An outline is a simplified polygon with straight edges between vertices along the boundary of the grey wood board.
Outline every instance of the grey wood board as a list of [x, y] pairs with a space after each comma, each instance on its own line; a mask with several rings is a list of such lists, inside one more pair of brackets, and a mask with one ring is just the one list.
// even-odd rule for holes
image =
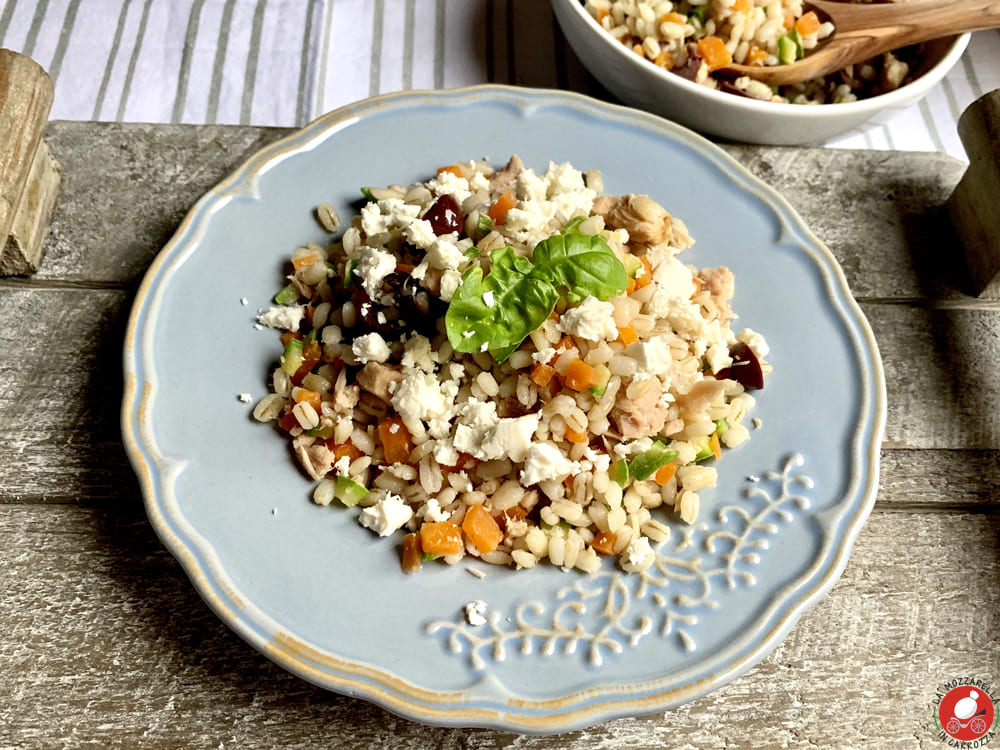
[[0, 747], [356, 747], [691, 748], [804, 746], [863, 747], [876, 740], [893, 748], [930, 747], [933, 734], [932, 701], [937, 684], [957, 676], [997, 675], [1000, 655], [990, 640], [1000, 624], [1000, 515], [953, 513], [875, 513], [863, 529], [843, 577], [826, 599], [808, 612], [771, 656], [736, 681], [686, 706], [663, 713], [615, 721], [556, 737], [520, 737], [502, 731], [428, 728], [395, 717], [364, 702], [330, 694], [284, 672], [251, 649], [214, 617], [154, 536], [137, 503], [112, 510], [33, 506], [7, 507], [0, 515], [0, 568], [6, 572], [0, 580], [0, 661], [5, 667], [0, 686]]

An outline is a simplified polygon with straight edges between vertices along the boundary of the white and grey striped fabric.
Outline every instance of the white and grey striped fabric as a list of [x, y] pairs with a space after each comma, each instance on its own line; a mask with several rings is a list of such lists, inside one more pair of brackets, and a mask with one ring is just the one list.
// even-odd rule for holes
[[[372, 95], [400, 90], [450, 88], [488, 82], [559, 88], [610, 98], [586, 73], [555, 26], [548, 0], [2, 0], [0, 7], [0, 45], [30, 55], [48, 70], [57, 84], [52, 117], [61, 119], [177, 123], [214, 123], [300, 126], [326, 111]], [[962, 110], [977, 97], [1000, 86], [1000, 30], [976, 33], [962, 61], [925, 101], [884, 125], [845, 135], [828, 143], [833, 147], [941, 151], [965, 158], [954, 124]]]

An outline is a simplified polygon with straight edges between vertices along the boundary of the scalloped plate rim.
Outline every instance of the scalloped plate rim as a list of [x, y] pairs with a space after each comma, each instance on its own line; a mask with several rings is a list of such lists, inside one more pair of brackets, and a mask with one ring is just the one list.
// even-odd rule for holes
[[[874, 503], [879, 475], [879, 449], [886, 413], [884, 373], [872, 330], [849, 290], [843, 271], [830, 251], [809, 230], [788, 202], [726, 153], [694, 132], [649, 114], [568, 92], [490, 85], [438, 91], [411, 91], [382, 95], [336, 109], [258, 151], [195, 203], [171, 238], [151, 264], [137, 292], [129, 317], [124, 350], [125, 386], [120, 423], [127, 452], [140, 483], [147, 513], [156, 533], [178, 561], [212, 611], [248, 643], [287, 670], [319, 686], [348, 695], [362, 697], [406, 718], [442, 726], [479, 726], [533, 733], [563, 732], [607, 720], [668, 709], [700, 697], [747, 671], [771, 652], [806, 611], [825, 596], [842, 574], [854, 543]], [[805, 250], [821, 273], [841, 323], [849, 329], [858, 357], [869, 369], [870, 381], [863, 384], [865, 408], [858, 408], [867, 418], [852, 435], [850, 456], [860, 471], [849, 489], [858, 499], [841, 513], [842, 537], [827, 541], [807, 576], [808, 588], [799, 578], [782, 588], [783, 595], [757, 619], [773, 620], [776, 610], [788, 607], [747, 652], [721, 670], [692, 684], [663, 686], [659, 680], [627, 696], [617, 690], [582, 698], [572, 695], [540, 701], [511, 697], [507, 706], [468, 707], [469, 690], [437, 691], [423, 689], [364, 664], [350, 663], [334, 668], [304, 656], [310, 646], [240, 616], [246, 606], [233, 587], [212, 577], [222, 572], [210, 545], [177, 511], [170, 478], [179, 466], [159, 453], [149, 419], [151, 402], [157, 391], [149, 339], [141, 336], [156, 321], [162, 292], [174, 269], [197, 249], [197, 240], [209, 222], [235, 195], [256, 190], [257, 180], [273, 166], [378, 110], [415, 104], [467, 106], [483, 99], [497, 98], [515, 103], [524, 110], [563, 105], [660, 133], [693, 150], [771, 209], [781, 222], [783, 235], [789, 232], [806, 243]], [[531, 706], [564, 702], [559, 711]], [[813, 569], [822, 569], [822, 575], [811, 581]]]

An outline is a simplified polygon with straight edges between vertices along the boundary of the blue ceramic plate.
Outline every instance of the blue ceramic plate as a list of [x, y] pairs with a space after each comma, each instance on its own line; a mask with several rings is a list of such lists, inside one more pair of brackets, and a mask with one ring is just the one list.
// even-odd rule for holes
[[[783, 200], [714, 145], [662, 119], [566, 93], [483, 86], [465, 90], [388, 96], [339, 109], [264, 150], [198, 202], [149, 270], [134, 305], [126, 340], [123, 430], [153, 526], [216, 614], [247, 641], [284, 668], [325, 688], [370, 700], [409, 718], [433, 724], [495, 727], [526, 732], [565, 731], [615, 717], [660, 711], [702, 695], [746, 671], [775, 647], [801, 614], [833, 586], [874, 500], [885, 405], [883, 374], [875, 342], [835, 260]], [[298, 471], [280, 434], [253, 421], [240, 393], [262, 398], [280, 346], [275, 331], [254, 329], [254, 319], [282, 283], [283, 265], [296, 245], [328, 239], [313, 217], [318, 202], [330, 202], [347, 218], [362, 186], [426, 180], [439, 165], [484, 157], [501, 166], [513, 152], [538, 171], [552, 160], [603, 171], [605, 193], [646, 192], [686, 223], [697, 244], [681, 257], [700, 266], [726, 265], [735, 272], [738, 322], [766, 334], [774, 368], [753, 412], [762, 422], [748, 443], [723, 455], [717, 490], [702, 492], [701, 519], [692, 527], [676, 522], [653, 567], [642, 576], [621, 574], [610, 563], [592, 577], [544, 566], [521, 572], [489, 567], [481, 580], [465, 566], [427, 565], [418, 576], [401, 575], [397, 547], [358, 525], [353, 511], [311, 503], [312, 483]], [[462, 608], [474, 599], [487, 602], [487, 625], [467, 625]]]

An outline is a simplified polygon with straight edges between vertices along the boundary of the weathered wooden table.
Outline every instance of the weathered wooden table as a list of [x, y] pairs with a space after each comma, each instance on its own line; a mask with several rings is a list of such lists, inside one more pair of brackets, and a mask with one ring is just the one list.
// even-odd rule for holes
[[554, 737], [526, 737], [489, 730], [453, 730], [416, 725], [363, 702], [324, 692], [279, 669], [233, 634], [208, 610], [146, 521], [138, 487], [120, 442], [121, 352], [128, 309], [143, 273], [194, 201], [257, 149], [285, 134], [275, 129], [120, 125], [55, 122], [46, 135], [64, 170], [64, 192], [56, 208], [41, 271], [33, 279], [0, 279], [0, 748], [74, 747], [524, 747], [882, 747], [947, 747], [935, 734], [933, 703], [939, 685], [956, 677], [1000, 683], [1000, 295], [966, 296], [958, 246], [941, 207], [961, 175], [965, 165], [938, 155], [728, 147], [730, 152], [786, 196], [839, 259], [881, 346], [888, 384], [888, 421], [877, 505], [860, 536], [843, 577], [826, 599], [809, 612], [771, 656], [736, 681], [683, 708]]

